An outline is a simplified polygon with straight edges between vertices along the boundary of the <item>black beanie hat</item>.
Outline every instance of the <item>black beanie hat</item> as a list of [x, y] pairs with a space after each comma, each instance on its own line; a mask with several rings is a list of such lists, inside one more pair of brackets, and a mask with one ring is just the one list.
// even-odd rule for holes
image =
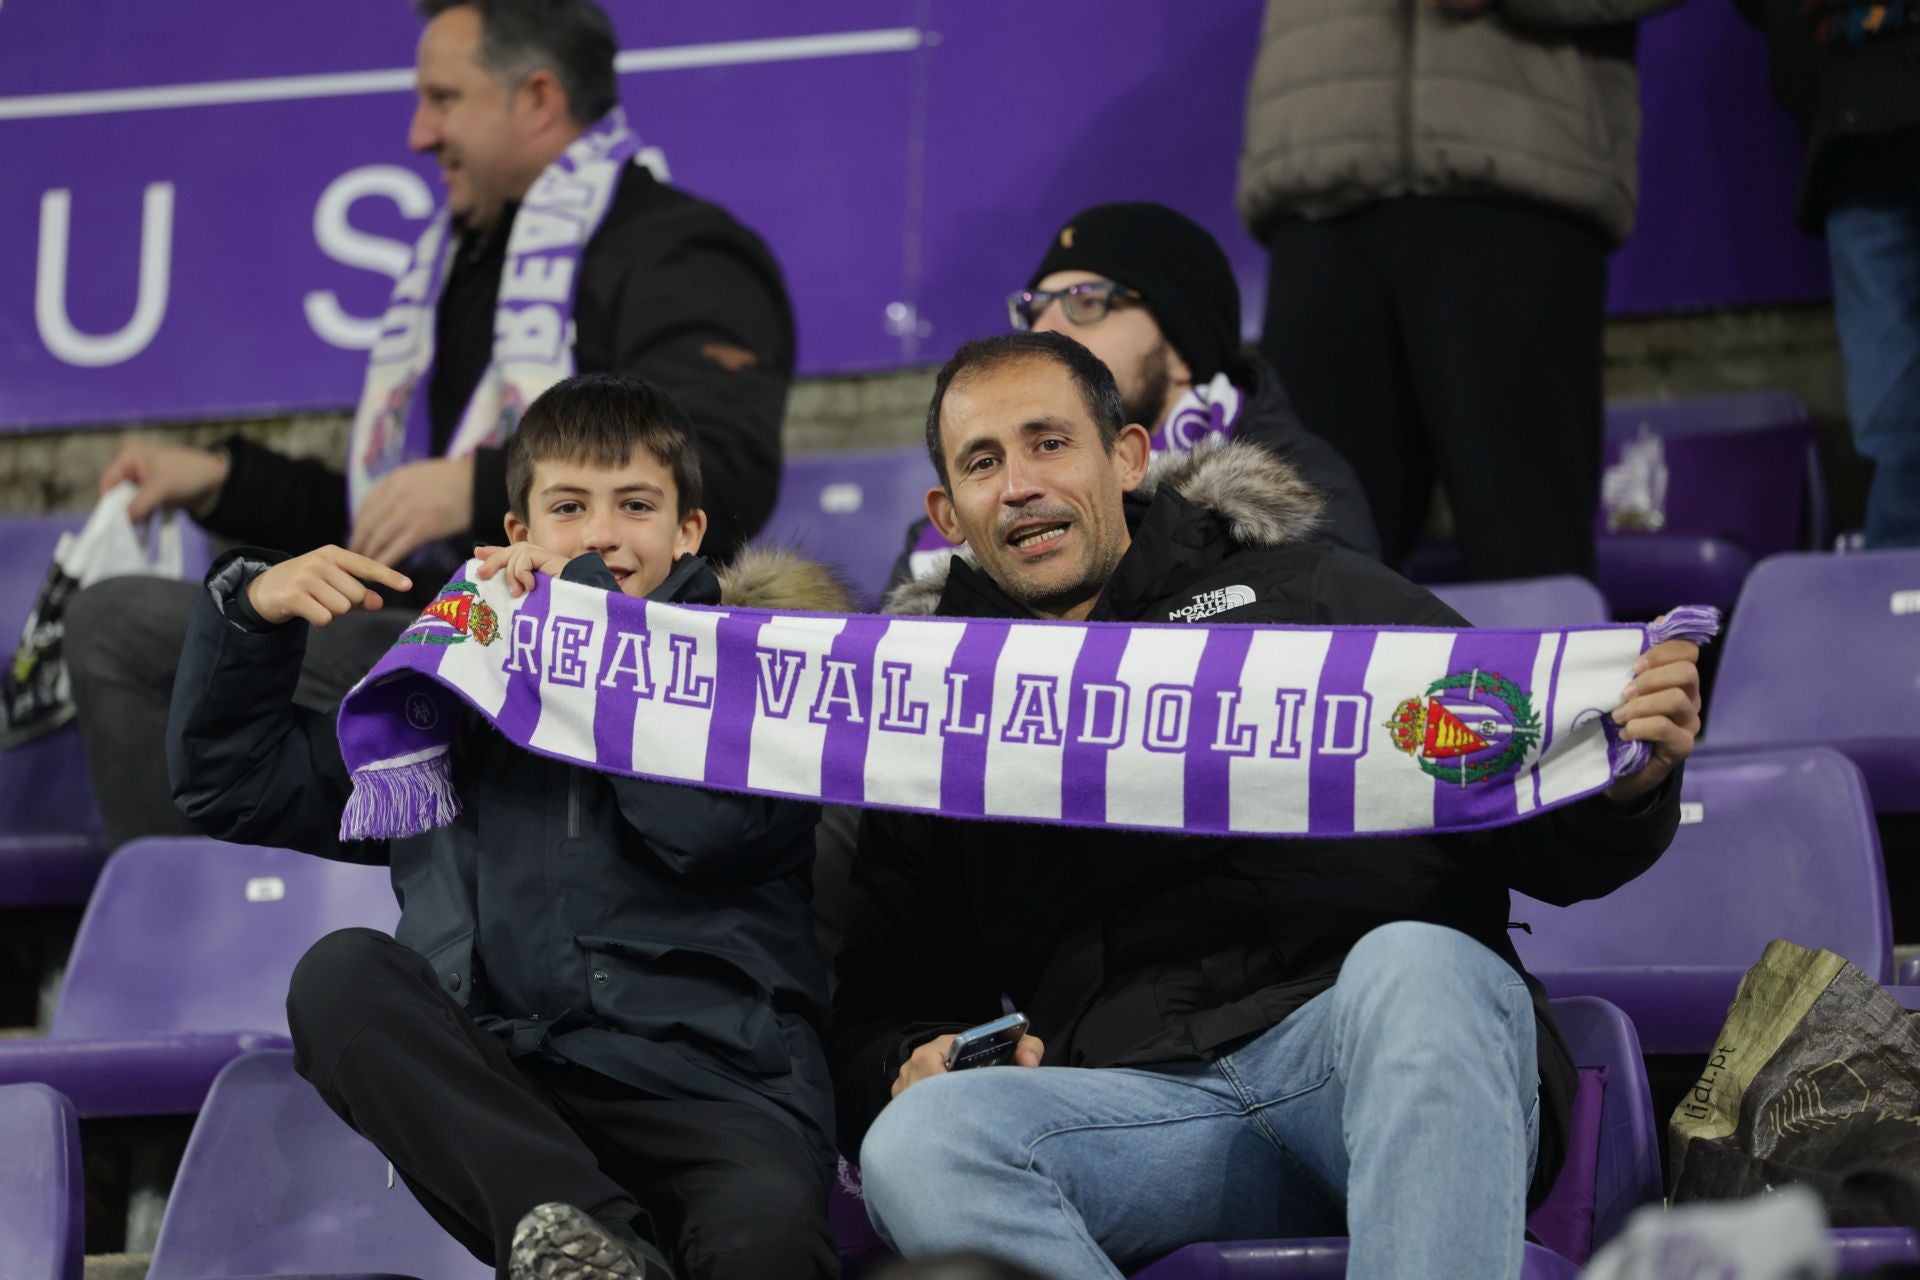
[[1240, 344], [1240, 294], [1225, 252], [1206, 230], [1181, 213], [1158, 203], [1130, 202], [1094, 206], [1070, 218], [1054, 236], [1047, 253], [1028, 281], [1028, 289], [1056, 271], [1081, 270], [1101, 275], [1140, 293], [1166, 337], [1188, 364], [1196, 382], [1206, 382], [1224, 370]]

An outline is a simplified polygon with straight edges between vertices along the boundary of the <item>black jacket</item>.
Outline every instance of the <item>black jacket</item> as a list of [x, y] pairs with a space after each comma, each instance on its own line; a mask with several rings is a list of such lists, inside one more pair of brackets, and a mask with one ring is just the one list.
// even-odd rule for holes
[[1898, 157], [1911, 153], [1920, 131], [1920, 29], [1909, 27], [1855, 43], [1835, 35], [1820, 41], [1815, 34], [1824, 19], [1842, 19], [1865, 5], [1844, 0], [1735, 0], [1744, 17], [1763, 30], [1768, 43], [1771, 82], [1776, 97], [1798, 123], [1806, 142], [1799, 202], [1799, 222], [1809, 234], [1823, 234], [1828, 207], [1853, 164], [1872, 164], [1881, 148]]
[[[1444, 924], [1470, 935], [1522, 971], [1508, 936], [1511, 888], [1557, 904], [1603, 895], [1644, 871], [1664, 850], [1678, 823], [1678, 780], [1669, 781], [1638, 813], [1621, 813], [1600, 797], [1482, 834], [1345, 840], [1201, 838], [950, 820], [875, 811], [864, 816], [837, 976], [832, 1057], [843, 1151], [855, 1152], [906, 1055], [926, 1039], [998, 1016], [1003, 992], [1030, 1018], [1052, 1064], [1097, 1067], [1213, 1057], [1265, 1031], [1333, 982], [1349, 949], [1374, 927], [1404, 919]], [[1128, 498], [1134, 541], [1093, 611], [1092, 620], [1168, 622], [1199, 595], [1231, 586], [1250, 587], [1257, 598], [1208, 622], [1462, 626], [1466, 623], [1427, 592], [1362, 556], [1308, 541], [1316, 497], [1283, 462], [1238, 442], [1185, 457], [1157, 459], [1144, 496]], [[1543, 1111], [1535, 1194], [1544, 1194], [1561, 1165], [1575, 1069], [1532, 980], [1537, 1016]], [[946, 581], [912, 583], [889, 598], [894, 611], [1018, 618], [1027, 612], [965, 560], [955, 559]]]
[[[244, 585], [273, 552], [224, 556], [208, 577], [225, 601], [226, 618], [209, 593], [194, 610], [176, 683], [167, 740], [175, 804], [202, 830], [221, 839], [281, 846], [346, 861], [389, 865], [402, 910], [395, 937], [430, 961], [446, 992], [517, 1055], [548, 1052], [660, 1096], [743, 1101], [769, 1109], [808, 1140], [825, 1169], [833, 1166], [831, 1095], [822, 1045], [827, 1014], [825, 965], [815, 944], [809, 902], [817, 806], [658, 783], [575, 767], [518, 749], [474, 716], [454, 748], [454, 774], [465, 808], [452, 826], [392, 842], [342, 842], [337, 833], [350, 786], [331, 716], [293, 705], [308, 624], [265, 625], [245, 606]], [[845, 610], [844, 597], [794, 558], [747, 556], [726, 579], [738, 604], [753, 604], [763, 583], [778, 579], [791, 608], [796, 572], [815, 588], [816, 607]], [[703, 604], [720, 602], [723, 588], [702, 558], [686, 557], [653, 598]], [[613, 590], [604, 562], [592, 554], [572, 561], [565, 576]]]
[[1378, 535], [1365, 494], [1352, 467], [1329, 442], [1306, 427], [1292, 406], [1276, 370], [1258, 353], [1249, 349], [1241, 353], [1227, 372], [1234, 385], [1244, 391], [1249, 399], [1232, 439], [1260, 444], [1285, 461], [1326, 499], [1322, 517], [1309, 536], [1314, 540], [1347, 549], [1377, 561], [1383, 556]]
[[[576, 367], [582, 372], [628, 371], [663, 387], [687, 416], [699, 447], [710, 527], [703, 544], [716, 562], [725, 561], [764, 523], [776, 503], [782, 458], [780, 430], [795, 358], [794, 322], [779, 267], [759, 238], [719, 207], [659, 182], [641, 165], [627, 167], [604, 221], [585, 248], [574, 311]], [[225, 441], [233, 462], [229, 478], [202, 524], [223, 538], [300, 554], [326, 544], [346, 542], [350, 523], [345, 475], [318, 461], [293, 459], [236, 436]], [[460, 248], [436, 318], [436, 362], [428, 400], [436, 448], [444, 447], [491, 356], [495, 305], [512, 210], [485, 237]], [[472, 541], [500, 542], [507, 502], [503, 448], [488, 448], [475, 456]]]

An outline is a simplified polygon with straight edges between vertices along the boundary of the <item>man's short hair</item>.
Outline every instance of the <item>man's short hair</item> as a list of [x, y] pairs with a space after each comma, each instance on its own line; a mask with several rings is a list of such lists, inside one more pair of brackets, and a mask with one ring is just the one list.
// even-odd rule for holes
[[1061, 333], [1021, 331], [976, 340], [964, 344], [939, 372], [925, 425], [926, 447], [944, 488], [950, 485], [941, 434], [941, 416], [946, 392], [954, 382], [1024, 360], [1048, 360], [1066, 369], [1076, 385], [1097, 427], [1103, 448], [1111, 455], [1119, 432], [1126, 424], [1126, 406], [1112, 374], [1104, 362], [1080, 343]]
[[416, 11], [426, 22], [451, 9], [464, 6], [475, 8], [481, 19], [480, 63], [505, 82], [514, 86], [539, 69], [551, 70], [563, 88], [572, 117], [581, 125], [593, 123], [617, 105], [618, 94], [614, 63], [618, 43], [609, 17], [595, 0], [415, 0]]
[[539, 396], [527, 409], [506, 447], [506, 471], [510, 511], [523, 521], [527, 519], [536, 462], [568, 462], [611, 470], [626, 465], [636, 449], [643, 449], [671, 473], [677, 490], [678, 517], [683, 518], [702, 505], [702, 483], [700, 463], [692, 431], [683, 414], [666, 393], [649, 382], [627, 375], [599, 373], [577, 376], [560, 382]]

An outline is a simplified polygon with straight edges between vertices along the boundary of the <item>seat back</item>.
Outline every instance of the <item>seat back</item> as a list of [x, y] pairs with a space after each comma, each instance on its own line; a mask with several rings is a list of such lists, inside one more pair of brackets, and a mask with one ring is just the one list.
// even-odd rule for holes
[[1552, 1000], [1552, 1013], [1577, 1067], [1603, 1067], [1607, 1072], [1596, 1164], [1593, 1246], [1596, 1251], [1621, 1231], [1629, 1214], [1644, 1204], [1660, 1203], [1664, 1191], [1659, 1152], [1659, 1130], [1638, 1037], [1631, 1021], [1618, 1007], [1592, 996]]
[[1780, 555], [1765, 560], [1746, 581], [1728, 633], [1702, 742], [1710, 749], [1826, 744], [1851, 757], [1864, 773], [1876, 808], [1882, 812], [1920, 812], [1920, 549], [1841, 555]]
[[0, 1085], [0, 1197], [0, 1280], [81, 1280], [84, 1256], [84, 1192], [78, 1128], [74, 1108], [63, 1095], [41, 1084]]
[[196, 838], [156, 839], [128, 843], [109, 860], [81, 924], [50, 1033], [53, 1038], [94, 1039], [186, 1031], [252, 1031], [286, 1034], [285, 998], [293, 967], [313, 941], [341, 927], [364, 926], [391, 931], [399, 916], [386, 868], [339, 863], [292, 852]]
[[886, 586], [891, 569], [906, 548], [908, 527], [925, 514], [924, 494], [939, 481], [922, 448], [789, 457], [783, 472], [778, 504], [756, 542], [784, 546], [839, 569], [865, 605], [877, 603]]
[[217, 1277], [373, 1273], [416, 1276], [424, 1280], [477, 1280], [493, 1274], [434, 1222], [397, 1178], [390, 1187], [386, 1159], [327, 1108], [313, 1088], [295, 1073], [291, 1052], [266, 1051], [246, 1054], [228, 1065], [215, 1080], [186, 1148], [153, 1253], [148, 1280], [213, 1280]]
[[1432, 588], [1435, 595], [1478, 628], [1542, 629], [1606, 623], [1612, 619], [1605, 596], [1590, 582], [1573, 574], [1539, 578], [1451, 584]]

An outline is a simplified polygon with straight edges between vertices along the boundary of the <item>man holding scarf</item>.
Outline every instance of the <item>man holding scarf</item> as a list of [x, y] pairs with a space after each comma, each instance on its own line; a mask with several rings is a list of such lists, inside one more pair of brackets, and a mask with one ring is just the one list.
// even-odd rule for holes
[[[865, 812], [837, 978], [832, 1055], [842, 1151], [860, 1156], [870, 1216], [908, 1256], [980, 1248], [1055, 1277], [1111, 1277], [1191, 1241], [1351, 1233], [1352, 1276], [1518, 1276], [1525, 1208], [1547, 1194], [1563, 1160], [1576, 1071], [1545, 1003], [1508, 941], [1511, 888], [1557, 904], [1603, 895], [1647, 869], [1666, 848], [1679, 822], [1679, 772], [1699, 725], [1698, 647], [1655, 628], [1607, 720], [1607, 736], [1647, 763], [1587, 799], [1487, 831], [1322, 838], [1205, 837]], [[949, 543], [969, 545], [939, 577], [897, 589], [888, 611], [946, 617], [1144, 623], [1251, 623], [1382, 628], [1354, 650], [1363, 668], [1408, 639], [1391, 629], [1466, 625], [1436, 598], [1369, 559], [1312, 541], [1323, 499], [1273, 453], [1235, 440], [1156, 458], [1103, 362], [1059, 334], [1016, 334], [964, 346], [938, 377], [926, 437], [942, 485], [928, 494], [929, 514]], [[1008, 998], [1032, 1020], [1009, 1069], [949, 1072], [944, 1063], [956, 1032], [1000, 1016]], [[1312, 786], [1347, 804], [1360, 780], [1331, 760]], [[1324, 746], [1326, 728], [1309, 722], [1298, 733]], [[1187, 770], [1187, 787], [1208, 787], [1205, 770]], [[1375, 701], [1370, 731], [1390, 714]]]
[[[222, 538], [300, 553], [334, 542], [435, 583], [476, 542], [496, 539], [506, 508], [503, 445], [526, 404], [574, 371], [632, 371], [666, 390], [692, 420], [709, 488], [709, 551], [723, 561], [762, 524], [774, 504], [781, 461], [779, 430], [794, 357], [792, 317], [778, 266], [758, 238], [719, 208], [663, 184], [633, 161], [640, 145], [617, 102], [615, 31], [594, 0], [417, 0], [426, 24], [418, 51], [418, 99], [408, 145], [438, 160], [448, 193], [399, 281], [370, 359], [343, 475], [316, 461], [291, 459], [235, 435], [210, 451], [131, 441], [102, 474], [102, 490], [127, 480], [140, 486], [130, 514], [137, 520], [161, 506], [181, 507]], [[173, 676], [197, 584], [119, 579], [77, 596], [68, 613], [66, 649], [92, 776], [117, 782], [99, 794], [109, 842], [187, 830], [170, 803], [162, 742]], [[308, 653], [299, 695], [305, 705], [332, 707], [417, 611], [398, 607], [328, 631]]]

